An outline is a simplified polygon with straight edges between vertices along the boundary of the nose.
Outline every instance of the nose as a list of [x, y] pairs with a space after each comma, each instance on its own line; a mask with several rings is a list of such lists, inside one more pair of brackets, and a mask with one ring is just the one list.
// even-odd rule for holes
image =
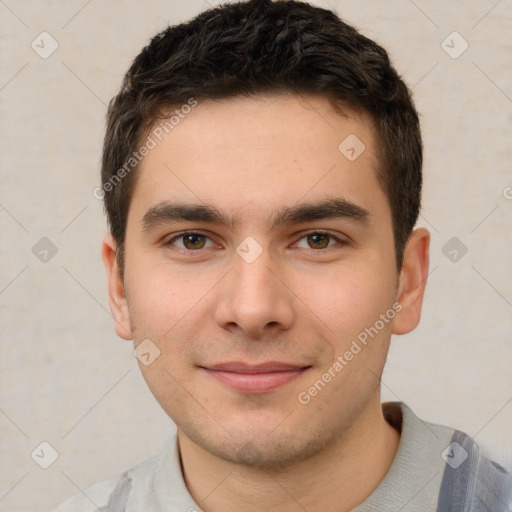
[[249, 262], [237, 254], [234, 255], [233, 263], [234, 267], [221, 282], [220, 294], [215, 312], [215, 318], [219, 326], [232, 331], [239, 329], [245, 338], [257, 339], [273, 334], [278, 331], [288, 329], [293, 325], [294, 319], [293, 299], [294, 295], [288, 286], [281, 266], [274, 262], [268, 250], [264, 250], [255, 261]]

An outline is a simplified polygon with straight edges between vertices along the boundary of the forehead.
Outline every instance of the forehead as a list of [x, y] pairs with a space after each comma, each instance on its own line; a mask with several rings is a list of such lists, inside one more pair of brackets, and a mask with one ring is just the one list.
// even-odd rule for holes
[[341, 113], [333, 108], [328, 99], [320, 96], [299, 96], [290, 95], [265, 95], [201, 101], [186, 114], [175, 118], [172, 129], [161, 130], [165, 120], [154, 126], [150, 134], [156, 143], [139, 167], [129, 215], [136, 215], [140, 219], [148, 207], [163, 201], [188, 201], [216, 204], [219, 208], [235, 210], [242, 214], [296, 203], [303, 199], [312, 201], [335, 195], [344, 197], [366, 209], [385, 208], [386, 199], [377, 179], [377, 166], [372, 129], [369, 119], [345, 107]]

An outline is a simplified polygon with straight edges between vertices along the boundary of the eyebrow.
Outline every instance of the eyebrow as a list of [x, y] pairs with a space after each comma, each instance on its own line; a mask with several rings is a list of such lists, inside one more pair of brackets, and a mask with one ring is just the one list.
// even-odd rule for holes
[[[310, 203], [303, 203], [289, 207], [282, 208], [271, 215], [269, 223], [270, 230], [284, 225], [299, 224], [318, 220], [343, 218], [365, 223], [370, 215], [369, 211], [343, 198], [336, 198]], [[180, 221], [192, 221], [223, 225], [232, 231], [240, 222], [239, 217], [227, 215], [212, 205], [202, 204], [174, 203], [163, 201], [147, 209], [140, 223], [141, 231], [147, 232], [159, 225]]]

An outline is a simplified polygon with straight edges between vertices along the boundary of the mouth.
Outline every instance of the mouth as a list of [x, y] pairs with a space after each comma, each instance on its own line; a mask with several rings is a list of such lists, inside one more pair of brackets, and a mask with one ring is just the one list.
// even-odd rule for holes
[[276, 389], [296, 379], [311, 367], [272, 361], [255, 365], [252, 365], [240, 362], [228, 362], [219, 364], [209, 367], [199, 367], [222, 384], [236, 391], [247, 393], [265, 393]]

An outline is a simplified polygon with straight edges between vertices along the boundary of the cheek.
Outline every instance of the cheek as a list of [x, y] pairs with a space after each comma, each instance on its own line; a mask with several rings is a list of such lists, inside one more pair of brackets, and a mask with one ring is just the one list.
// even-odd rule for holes
[[162, 339], [172, 328], [182, 329], [184, 324], [182, 320], [193, 317], [195, 311], [200, 303], [202, 298], [212, 286], [213, 278], [209, 276], [198, 277], [189, 271], [185, 277], [184, 273], [172, 268], [170, 264], [163, 263], [153, 264], [149, 262], [143, 265], [133, 266], [131, 272], [127, 277], [127, 292], [130, 314], [136, 321], [140, 330], [145, 329], [157, 339]]
[[310, 317], [324, 330], [332, 331], [343, 339], [359, 330], [374, 323], [376, 319], [392, 305], [394, 298], [394, 288], [388, 273], [383, 269], [365, 262], [366, 264], [335, 268], [324, 274], [306, 275], [296, 276], [295, 289], [300, 290], [298, 294], [302, 302], [298, 301], [299, 305], [305, 304]]
[[150, 335], [157, 337], [164, 326], [162, 323], [166, 319], [167, 328], [174, 323], [173, 320], [177, 321], [180, 316], [181, 310], [175, 306], [180, 304], [177, 295], [178, 293], [176, 287], [170, 287], [165, 280], [159, 279], [155, 274], [145, 272], [141, 278], [133, 279], [131, 284], [127, 292], [129, 299], [130, 314], [136, 321], [140, 329], [144, 328], [150, 330], [150, 333], [145, 333], [146, 337]]

